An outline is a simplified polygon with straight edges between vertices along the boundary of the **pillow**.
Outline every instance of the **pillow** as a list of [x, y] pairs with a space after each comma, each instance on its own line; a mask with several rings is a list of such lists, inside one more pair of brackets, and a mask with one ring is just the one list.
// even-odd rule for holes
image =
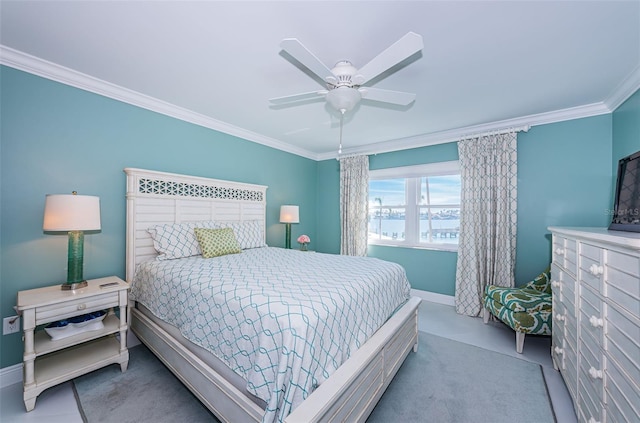
[[194, 231], [195, 226], [209, 228], [214, 228], [214, 222], [188, 222], [186, 223], [157, 225], [146, 229], [150, 234], [153, 241], [154, 247], [159, 254], [157, 260], [167, 260], [195, 256], [201, 253]]
[[229, 228], [212, 229], [208, 228], [194, 228], [194, 231], [204, 258], [209, 258], [221, 256], [229, 254], [240, 253], [241, 251], [240, 247], [233, 231], [233, 229]]
[[231, 228], [233, 230], [241, 249], [245, 249], [262, 247], [266, 247], [264, 232], [264, 224], [258, 220], [247, 220], [249, 221], [237, 222], [216, 222], [216, 228]]

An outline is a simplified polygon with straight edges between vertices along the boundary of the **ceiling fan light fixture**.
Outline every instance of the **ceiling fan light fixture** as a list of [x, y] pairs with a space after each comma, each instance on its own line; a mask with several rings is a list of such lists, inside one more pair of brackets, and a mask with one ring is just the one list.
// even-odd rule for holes
[[339, 87], [329, 91], [326, 95], [326, 99], [332, 107], [339, 111], [351, 111], [358, 103], [361, 99], [361, 93], [357, 89], [348, 87]]

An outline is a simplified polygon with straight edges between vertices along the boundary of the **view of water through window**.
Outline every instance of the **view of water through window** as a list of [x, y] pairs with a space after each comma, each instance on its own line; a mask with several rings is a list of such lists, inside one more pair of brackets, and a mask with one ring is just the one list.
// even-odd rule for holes
[[457, 244], [459, 235], [460, 222], [459, 218], [460, 210], [460, 174], [454, 175], [433, 176], [413, 178], [399, 178], [379, 180], [371, 180], [369, 184], [369, 240], [394, 241], [401, 241], [408, 239], [418, 243], [438, 243]]

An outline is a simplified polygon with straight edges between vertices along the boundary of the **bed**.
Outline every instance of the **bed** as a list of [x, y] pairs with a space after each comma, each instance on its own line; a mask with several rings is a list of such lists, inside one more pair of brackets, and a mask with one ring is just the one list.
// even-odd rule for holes
[[[408, 283], [400, 266], [374, 259], [305, 252], [269, 247], [265, 244], [266, 186], [137, 169], [127, 168], [127, 281], [132, 283], [131, 328], [140, 340], [223, 422], [264, 422], [365, 421], [409, 352], [417, 347], [417, 313], [420, 300], [409, 296]], [[241, 252], [206, 259], [199, 255], [197, 240], [194, 248], [193, 228], [233, 229]]]

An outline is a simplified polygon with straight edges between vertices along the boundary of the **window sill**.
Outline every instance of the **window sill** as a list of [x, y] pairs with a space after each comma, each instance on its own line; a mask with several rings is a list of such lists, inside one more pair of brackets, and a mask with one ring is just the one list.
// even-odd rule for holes
[[370, 246], [377, 246], [403, 248], [411, 249], [428, 250], [433, 250], [449, 252], [453, 252], [457, 253], [458, 249], [458, 244], [437, 244], [433, 243], [429, 244], [424, 243], [418, 244], [412, 244], [397, 242], [371, 242], [371, 241], [367, 244]]

